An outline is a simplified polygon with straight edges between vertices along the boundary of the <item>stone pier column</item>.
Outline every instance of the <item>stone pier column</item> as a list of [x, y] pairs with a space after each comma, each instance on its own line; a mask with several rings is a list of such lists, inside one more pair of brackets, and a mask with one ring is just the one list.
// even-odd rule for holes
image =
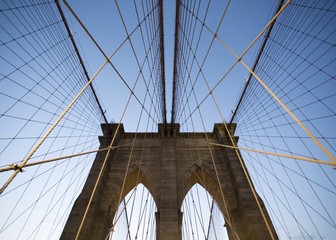
[[182, 215], [179, 210], [177, 187], [176, 152], [176, 140], [173, 138], [167, 138], [162, 140], [162, 152], [161, 173], [162, 177], [160, 186], [161, 186], [160, 202], [158, 212], [156, 213], [157, 229], [157, 240], [178, 240], [182, 239], [181, 232]]

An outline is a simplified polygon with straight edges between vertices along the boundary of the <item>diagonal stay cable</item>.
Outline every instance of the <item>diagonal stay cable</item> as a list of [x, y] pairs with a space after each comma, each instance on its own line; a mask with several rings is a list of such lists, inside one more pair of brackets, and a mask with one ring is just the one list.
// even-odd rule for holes
[[[253, 185], [241, 158], [237, 149], [235, 149], [235, 151], [238, 157], [240, 163], [243, 169], [243, 170], [253, 194], [259, 209], [261, 213], [266, 225], [272, 239], [274, 239], [274, 236], [272, 231], [267, 220], [264, 212], [262, 208], [259, 200], [255, 191], [253, 187]], [[279, 11], [259, 34], [254, 40], [247, 48], [238, 60], [233, 64], [229, 70], [224, 76], [225, 77], [241, 59], [242, 57], [251, 47], [267, 28], [276, 18], [282, 11]], [[226, 124], [224, 124], [225, 129], [229, 136], [231, 142], [233, 146], [237, 146], [236, 145]], [[206, 26], [206, 27], [214, 36], [216, 38], [220, 39], [210, 28]], [[211, 90], [209, 86], [208, 84], [209, 92], [206, 97], [206, 98], [210, 95], [214, 98], [212, 93], [213, 90]], [[223, 116], [222, 115], [215, 100], [215, 99], [212, 99], [215, 101], [216, 107], [220, 114], [223, 121], [224, 122]], [[289, 1], [283, 6], [282, 10], [288, 5], [290, 1]], [[199, 108], [200, 104], [196, 104], [198, 105], [194, 111], [198, 110], [200, 112]], [[220, 80], [215, 86], [213, 89], [216, 88], [220, 82]]]
[[[202, 74], [203, 78], [204, 78], [203, 74], [202, 69], [208, 57], [213, 44], [219, 30], [225, 17], [228, 10], [229, 4], [230, 6], [231, 1], [228, 1], [225, 8], [220, 20], [213, 35], [213, 37], [207, 49], [204, 57], [201, 64], [199, 64], [196, 55], [198, 49], [196, 48], [195, 53], [192, 49], [192, 43], [188, 39], [185, 32], [181, 30], [180, 30], [186, 40], [184, 41], [187, 46], [188, 44], [187, 49], [189, 49], [188, 55], [192, 54], [193, 56], [192, 65], [188, 73], [189, 76], [194, 65], [195, 61], [198, 65], [199, 70], [196, 76], [191, 88], [193, 89], [195, 86], [200, 74]], [[203, 19], [202, 29], [202, 31], [205, 25], [205, 21]], [[182, 55], [182, 58], [185, 62], [186, 67], [187, 63], [184, 57]], [[191, 90], [190, 93], [186, 101], [186, 103], [189, 99], [191, 94]], [[186, 9], [190, 12], [190, 11], [187, 7]], [[184, 90], [188, 86], [183, 86], [185, 87]]]
[[[162, 91], [161, 94], [161, 106], [163, 106], [161, 119], [162, 119], [165, 125], [166, 121], [166, 113], [165, 115], [166, 110], [164, 84], [164, 80], [165, 76], [163, 75], [164, 73], [164, 68], [162, 65], [163, 61], [162, 58], [164, 57], [163, 48], [161, 44], [160, 49], [160, 57], [162, 73], [161, 78], [161, 86], [160, 87]], [[114, 0], [116, 6], [121, 20], [125, 31], [132, 50], [134, 56], [136, 61], [139, 68], [140, 69], [142, 69], [140, 65], [139, 58], [135, 50], [134, 44], [133, 43], [130, 37], [130, 34], [127, 28], [124, 17], [122, 13], [118, 3], [117, 0]], [[163, 24], [161, 20], [160, 22], [160, 42], [163, 41], [163, 36], [161, 36], [163, 34], [161, 28], [164, 29], [161, 26]], [[143, 72], [144, 71], [140, 71], [140, 73], [146, 85], [146, 87], [149, 87], [147, 86]], [[162, 1], [159, 1], [159, 8], [161, 12], [162, 8]], [[139, 26], [142, 24], [140, 23], [137, 25]]]
[[13, 163], [8, 165], [10, 166], [0, 168], [0, 172], [3, 172], [13, 170], [19, 170], [20, 172], [24, 172], [24, 168], [29, 167], [30, 167], [46, 163], [68, 159], [70, 160], [71, 158], [80, 156], [85, 155], [91, 154], [103, 151], [106, 151], [110, 149], [116, 149], [123, 146], [130, 145], [130, 143], [126, 144], [124, 144], [122, 145], [104, 148], [103, 148], [96, 150], [81, 152], [69, 155], [59, 157], [47, 159], [31, 162], [28, 163], [21, 167], [20, 164], [17, 164]]
[[[123, 193], [125, 189], [125, 186], [129, 169], [130, 168], [131, 160], [132, 159], [134, 150], [141, 121], [144, 109], [142, 108], [140, 113], [138, 121], [134, 138], [133, 137], [132, 145], [127, 163], [127, 164], [124, 176], [123, 175], [123, 180], [120, 193], [119, 195], [119, 199], [117, 205], [118, 206], [119, 206], [122, 200]], [[111, 234], [109, 233], [112, 238], [114, 230], [113, 229], [117, 222], [117, 219], [115, 219], [112, 224], [111, 230]], [[122, 19], [122, 15], [121, 13], [118, 5], [116, 1], [115, 2], [116, 4], [119, 12], [121, 16], [120, 16]], [[145, 102], [148, 94], [148, 92], [147, 91], [144, 99], [143, 102]], [[140, 67], [140, 65], [137, 59], [138, 64], [139, 64], [140, 71], [142, 74], [142, 67]], [[124, 24], [125, 30], [127, 33], [128, 35], [127, 29], [125, 24]], [[136, 54], [133, 47], [132, 47], [134, 52], [135, 57], [137, 58]], [[131, 46], [133, 46], [130, 39]], [[145, 58], [144, 63], [146, 62], [146, 59]], [[123, 22], [124, 23], [124, 19]]]
[[[145, 52], [147, 48], [146, 46], [146, 43], [144, 35], [145, 35], [144, 32], [143, 28], [140, 23], [141, 23], [138, 7], [135, 0], [133, 2], [136, 14], [137, 22], [139, 24], [141, 39], [141, 41]], [[152, 68], [155, 68], [157, 56], [153, 57], [153, 51], [150, 51], [150, 55], [148, 54], [146, 55], [147, 65], [150, 71], [150, 61], [148, 55], [150, 56], [151, 60]], [[158, 98], [158, 94], [156, 92], [155, 84], [153, 79], [153, 75], [151, 74], [150, 78], [153, 85], [154, 91], [154, 96], [155, 94], [157, 99]], [[149, 43], [150, 39], [149, 34], [150, 34], [146, 23], [145, 25], [146, 35]], [[142, 1], [142, 5], [141, 3], [143, 13], [145, 13], [145, 10]], [[162, 29], [159, 29], [160, 33], [160, 37], [161, 36]], [[159, 61], [162, 62], [162, 57], [161, 55]], [[146, 87], [148, 87], [147, 83], [145, 81]], [[166, 113], [164, 113], [163, 114], [166, 118]], [[162, 122], [166, 122], [165, 118]], [[160, 48], [160, 53], [162, 56], [161, 51], [162, 51]], [[153, 97], [151, 97], [152, 102], [153, 101]], [[163, 73], [162, 75], [164, 76], [165, 74]], [[164, 100], [163, 102], [165, 103], [166, 101]], [[146, 22], [148, 23], [150, 20]], [[163, 70], [162, 70], [163, 72], [165, 71]], [[161, 80], [164, 81], [164, 79]], [[150, 105], [153, 106], [153, 104]], [[161, 7], [160, 5], [159, 8]]]
[[[138, 77], [134, 84], [127, 101], [117, 126], [110, 143], [106, 154], [99, 172], [96, 180], [86, 208], [78, 229], [76, 235], [75, 240], [78, 240], [85, 221], [86, 219], [87, 214], [89, 210], [99, 184], [102, 175], [109, 156], [110, 154], [111, 148], [112, 148], [114, 144], [120, 129], [121, 123], [125, 115], [129, 105], [130, 101], [134, 95], [133, 92], [135, 88], [137, 85], [139, 79]], [[107, 63], [107, 61], [104, 62]]]
[[[111, 61], [110, 61], [113, 56], [112, 55], [109, 59], [107, 56], [100, 46], [85, 26], [67, 2], [66, 0], [62, 0], [67, 8], [75, 18], [86, 33], [87, 34], [98, 49], [105, 58], [106, 60], [111, 66], [128, 89], [134, 96], [136, 100], [144, 109], [149, 116], [150, 114], [146, 108], [142, 103], [138, 97], [139, 96], [135, 95], [132, 89], [129, 85], [125, 80], [121, 74]], [[120, 50], [120, 49], [127, 41], [136, 31], [139, 27], [142, 22], [146, 21], [146, 20], [149, 15], [148, 13], [138, 26], [136, 26], [134, 30], [129, 34], [117, 48], [114, 53], [115, 53]], [[154, 122], [155, 120], [151, 117]]]
[[249, 68], [247, 64], [227, 45], [221, 40], [222, 44], [237, 58], [237, 61], [241, 62], [243, 65], [254, 77], [269, 93], [285, 110], [295, 121], [312, 139], [321, 150], [326, 153], [326, 154], [336, 165], [336, 160], [335, 158], [320, 142], [303, 124], [296, 116], [275, 94], [260, 78], [261, 77], [257, 76], [255, 72]]
[[[59, 1], [60, 0], [55, 0], [56, 5], [59, 12], [61, 16], [63, 22], [68, 33], [71, 41], [75, 50], [76, 54], [83, 69], [85, 75], [88, 81], [90, 80], [89, 74], [88, 73], [86, 69], [83, 61], [76, 44], [68, 24], [61, 7]], [[96, 94], [96, 93], [92, 84], [90, 84], [90, 87], [93, 93], [95, 99], [97, 103], [101, 113], [105, 121], [105, 123], [108, 123], [105, 113]]]
[[[228, 145], [218, 143], [206, 142], [198, 140], [194, 140], [193, 138], [193, 141], [201, 142], [216, 146], [218, 146], [226, 148], [235, 149], [245, 151], [258, 153], [262, 154], [275, 156], [282, 157], [290, 159], [300, 160], [310, 162], [328, 165], [336, 167], [336, 164], [328, 161], [312, 158], [300, 156], [296, 156], [285, 154], [278, 153], [274, 152], [266, 151], [254, 149], [241, 147]], [[185, 140], [191, 140], [186, 138]]]
[[[276, 18], [282, 11], [290, 2], [292, 0], [288, 0], [284, 6], [281, 9], [272, 19], [267, 25], [259, 34], [257, 37], [249, 46], [243, 53], [243, 54], [239, 56], [216, 34], [207, 26], [205, 26], [222, 44], [228, 51], [232, 53], [237, 60], [236, 61], [234, 65], [236, 65], [239, 61], [254, 77], [269, 93], [284, 109], [297, 123], [311, 138], [315, 143], [332, 161], [332, 162], [336, 163], [336, 159], [335, 158], [320, 142], [302, 123], [293, 113], [275, 94], [256, 74], [253, 70], [251, 70], [248, 66], [242, 59], [242, 58], [245, 54], [261, 35], [271, 23], [275, 21]], [[219, 81], [207, 95], [206, 98], [212, 93], [213, 89], [214, 89], [219, 85]]]
[[[291, 1], [292, 0], [288, 0], [282, 7], [279, 12], [275, 15], [255, 38], [239, 57], [238, 59], [242, 59], [243, 57], [257, 41], [274, 21], [275, 21], [278, 16], [284, 11]], [[220, 84], [227, 76], [239, 62], [237, 59], [230, 67], [226, 72], [217, 82], [211, 89], [208, 93], [199, 103], [194, 109], [190, 114], [194, 114], [197, 110], [207, 99], [211, 94]], [[204, 25], [206, 29], [213, 33], [213, 32], [204, 22]], [[202, 25], [203, 23], [198, 17], [199, 16], [194, 16]], [[216, 39], [220, 39], [217, 34]], [[189, 116], [184, 122], [188, 120]]]
[[[252, 69], [254, 72], [256, 68], [261, 57], [268, 40], [275, 23], [275, 21], [273, 21], [269, 27], [267, 32], [264, 38], [264, 40], [260, 48], [254, 64], [252, 68]], [[246, 82], [240, 97], [236, 106], [234, 110], [233, 114], [231, 118], [230, 123], [232, 123], [235, 116], [240, 105], [248, 87], [250, 83], [252, 78], [252, 74], [250, 74], [249, 77]], [[280, 1], [279, 2], [278, 7], [276, 11], [276, 12], [280, 11], [281, 7], [283, 3], [283, 0], [282, 0]]]
[[[110, 150], [108, 150], [103, 161], [101, 168], [99, 172], [94, 186], [89, 200], [85, 211], [83, 216], [79, 227], [77, 231], [76, 238], [77, 240], [80, 236], [87, 214], [89, 210], [99, 183], [104, 169], [109, 156]], [[140, 71], [131, 91], [124, 109], [119, 122], [114, 133], [110, 143], [109, 147], [112, 147], [115, 142], [118, 133], [120, 128], [121, 123], [124, 117], [130, 103], [132, 96], [136, 96], [134, 94], [134, 90], [136, 87], [139, 81], [142, 69], [140, 67]], [[144, 106], [141, 110], [141, 112], [145, 110]], [[128, 161], [128, 166], [126, 172], [126, 174], [129, 166], [129, 162]], [[123, 181], [123, 187], [121, 188], [124, 188], [125, 181], [124, 183]], [[144, 62], [145, 64], [146, 60], [145, 58]], [[154, 118], [152, 122], [155, 122]], [[142, 107], [143, 103], [139, 103], [141, 104]], [[127, 40], [130, 37], [128, 36]], [[121, 202], [120, 199], [119, 202]]]
[[[306, 161], [324, 164], [334, 166], [336, 166], [336, 164], [330, 162], [317, 159], [310, 158], [297, 156], [294, 156], [283, 154], [274, 153], [251, 149], [242, 149], [248, 151], [252, 151], [265, 154], [280, 156], [284, 157], [289, 158]], [[198, 62], [195, 53], [191, 50], [190, 50], [193, 54], [195, 61], [197, 64], [200, 70], [198, 71], [198, 75], [197, 75], [198, 77], [200, 73], [201, 74], [204, 80], [205, 80], [209, 90], [210, 91], [210, 86], [209, 88], [208, 82], [205, 77], [203, 73], [203, 71], [201, 71], [202, 67], [202, 66], [204, 63], [204, 61], [202, 65], [201, 66]], [[210, 95], [214, 98], [213, 94], [210, 92]], [[216, 33], [213, 35], [216, 36]], [[214, 101], [216, 102], [215, 98]], [[217, 108], [219, 111], [218, 107]], [[209, 53], [209, 50], [208, 51]], [[222, 118], [223, 120], [223, 117]]]
[[63, 118], [74, 104], [87, 88], [90, 84], [97, 76], [102, 70], [113, 56], [115, 55], [116, 51], [114, 51], [108, 59], [104, 61], [104, 62], [92, 77], [83, 87], [69, 104], [59, 116], [56, 121], [52, 124], [48, 130], [35, 146], [27, 155], [24, 159], [19, 165], [19, 168], [14, 171], [14, 172], [8, 179], [1, 188], [0, 190], [0, 194], [4, 193], [3, 192], [16, 176], [20, 171], [19, 169], [25, 166], [25, 165], [37, 150], [47, 138], [53, 130]]
[[[222, 188], [220, 188], [221, 197], [222, 197], [225, 209], [225, 211], [227, 215], [224, 214], [224, 217], [228, 225], [233, 229], [232, 226], [230, 216], [228, 213], [227, 205], [226, 201]], [[210, 145], [208, 145], [209, 151], [212, 161], [215, 170], [216, 176], [217, 181], [219, 185], [220, 186], [221, 186], [220, 179], [219, 181], [219, 176], [215, 162], [212, 150]], [[199, 108], [197, 108], [199, 113], [202, 125], [205, 131], [204, 119], [203, 121], [203, 116]], [[227, 4], [225, 10], [217, 29], [219, 29], [219, 28], [224, 17], [229, 4]], [[198, 103], [198, 101], [194, 88], [192, 88], [191, 91], [193, 93], [196, 103]], [[208, 136], [205, 134], [206, 141], [209, 142]], [[238, 238], [240, 237], [236, 234], [238, 233], [234, 231], [234, 233]], [[175, 48], [175, 51], [177, 51], [177, 48]], [[209, 53], [209, 50], [211, 46], [210, 46], [208, 50]], [[187, 104], [189, 104], [189, 103], [187, 100]]]

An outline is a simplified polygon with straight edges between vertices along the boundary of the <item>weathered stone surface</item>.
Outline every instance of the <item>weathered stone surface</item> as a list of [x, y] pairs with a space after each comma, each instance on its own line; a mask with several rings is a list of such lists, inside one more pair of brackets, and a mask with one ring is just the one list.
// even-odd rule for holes
[[[230, 145], [230, 140], [223, 124], [215, 124], [213, 133], [180, 133], [178, 124], [164, 126], [160, 123], [158, 133], [125, 133], [122, 125], [114, 124], [102, 125], [104, 136], [100, 137], [101, 148], [106, 148], [115, 138], [113, 146], [119, 146], [115, 150], [111, 151], [109, 155], [89, 211], [78, 239], [105, 239], [111, 227], [113, 218], [119, 203], [138, 183], [143, 183], [153, 196], [157, 206], [156, 220], [157, 224], [157, 240], [181, 240], [181, 226], [183, 213], [179, 211], [185, 196], [194, 184], [199, 183], [214, 197], [227, 221], [226, 225], [230, 239], [247, 239], [251, 240], [262, 239], [271, 239], [270, 234], [263, 219], [235, 151], [215, 145], [208, 146], [207, 142], [219, 143]], [[62, 234], [61, 239], [70, 240], [74, 239], [81, 221], [101, 167], [106, 156], [106, 152], [99, 152], [96, 158], [82, 192], [76, 201]], [[261, 199], [261, 204], [276, 240], [277, 236]], [[235, 124], [227, 125], [230, 135], [234, 134]], [[235, 136], [234, 141], [239, 140]]]

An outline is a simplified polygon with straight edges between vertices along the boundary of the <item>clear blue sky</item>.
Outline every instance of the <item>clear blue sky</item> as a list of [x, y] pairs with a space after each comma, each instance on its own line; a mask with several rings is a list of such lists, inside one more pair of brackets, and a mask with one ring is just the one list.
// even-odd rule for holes
[[[45, 38], [44, 32], [50, 37], [49, 27], [57, 33], [59, 21], [45, 27], [41, 17], [46, 16], [48, 20], [59, 20], [41, 5], [39, 14], [29, 11], [36, 6], [21, 8], [16, 6], [25, 2], [0, 1], [1, 12], [0, 23], [0, 56], [0, 114], [0, 156], [1, 166], [20, 161], [27, 153], [80, 89], [76, 84], [84, 84], [86, 79], [77, 72], [68, 78], [74, 63], [67, 60], [60, 69], [52, 70], [66, 54], [55, 45], [55, 38]], [[327, 149], [335, 156], [336, 136], [336, 99], [335, 68], [336, 45], [335, 22], [336, 3], [332, 1], [305, 1], [308, 6], [301, 6], [297, 0], [288, 8], [270, 41], [272, 43], [261, 61], [258, 73]], [[290, 236], [294, 239], [333, 239], [336, 234], [335, 226], [336, 216], [336, 174], [332, 167], [251, 153], [243, 151], [243, 156], [257, 190], [264, 199], [282, 240]], [[0, 197], [1, 214], [5, 216], [0, 222], [0, 238], [8, 238], [19, 224], [18, 235], [33, 237], [53, 233], [41, 231], [45, 228], [49, 230], [54, 221], [61, 221], [55, 232], [59, 232], [65, 218], [53, 208], [69, 211], [63, 202], [71, 202], [80, 189], [93, 159], [84, 157], [45, 166], [32, 168], [16, 178], [6, 194]], [[239, 146], [261, 150], [328, 160], [327, 156], [263, 89], [254, 81], [240, 112], [235, 120], [238, 124]], [[99, 125], [103, 119], [88, 103], [85, 95], [50, 137], [35, 154], [33, 160], [39, 160], [98, 148], [97, 136], [102, 134]], [[261, 0], [251, 1], [233, 0], [218, 33], [219, 37], [240, 55], [264, 27], [272, 16], [278, 1]], [[114, 1], [69, 0], [70, 5], [108, 56], [127, 38]], [[108, 64], [97, 77], [93, 84], [109, 121], [119, 121], [130, 93], [114, 70]], [[229, 121], [249, 72], [239, 63], [219, 85], [213, 93], [225, 120]], [[164, 0], [164, 28], [167, 118], [170, 122], [174, 56], [175, 1]], [[105, 60], [63, 4], [65, 15], [90, 75], [94, 74]], [[202, 70], [210, 87], [214, 86], [236, 59], [216, 39]], [[140, 71], [128, 41], [115, 55], [112, 60], [124, 80], [132, 87]], [[211, 97], [201, 105], [202, 116], [196, 111], [192, 116], [196, 131], [212, 131], [213, 124], [222, 120]], [[126, 131], [135, 131], [141, 108], [133, 96], [123, 121]], [[226, 3], [221, 0], [213, 0], [205, 23], [212, 31], [216, 28]], [[137, 25], [133, 1], [117, 1], [130, 33]], [[196, 108], [196, 101], [202, 100], [208, 93], [204, 79], [199, 77], [195, 86], [196, 99], [192, 94], [189, 100], [191, 111]], [[205, 28], [196, 55], [201, 64], [213, 36]], [[140, 78], [134, 93], [142, 102], [146, 93], [144, 80], [148, 80], [150, 70], [146, 64], [143, 71], [145, 79]], [[140, 62], [144, 61], [145, 57], [140, 32], [136, 31], [131, 37]], [[244, 57], [244, 61], [251, 67], [260, 46], [259, 40]], [[140, 131], [146, 131], [147, 116], [145, 113], [140, 120]], [[34, 230], [22, 227], [31, 218], [35, 219]], [[190, 119], [181, 126], [182, 131], [192, 131]], [[193, 81], [198, 74], [199, 70], [195, 65], [189, 73]], [[202, 1], [199, 16], [203, 18], [207, 1]], [[190, 109], [186, 108], [180, 120], [184, 121], [188, 116]], [[157, 131], [156, 124], [150, 124], [148, 131]], [[144, 105], [148, 111], [151, 105], [148, 97]], [[0, 173], [3, 182], [10, 173]], [[194, 34], [200, 32], [200, 23]], [[57, 11], [53, 4], [46, 5]], [[60, 191], [69, 187], [69, 192]], [[201, 117], [206, 125], [203, 129]], [[65, 42], [57, 42], [63, 47]], [[53, 202], [48, 201], [54, 196]]]
[[[239, 54], [242, 52], [264, 27], [271, 15], [276, 3], [272, 1], [264, 1], [244, 2], [233, 1], [218, 34]], [[88, 29], [108, 55], [114, 50], [119, 43], [125, 39], [125, 32], [121, 24], [120, 19], [112, 1], [103, 1], [99, 4], [89, 1], [83, 1], [79, 2], [74, 2], [69, 2]], [[113, 74], [113, 70], [108, 66], [106, 68], [94, 83], [109, 117], [118, 122], [122, 111], [119, 107], [123, 108], [124, 104], [115, 104], [115, 101], [125, 103], [125, 97], [119, 97], [123, 93], [128, 94], [121, 83], [120, 79]], [[165, 55], [167, 107], [167, 117], [170, 121], [170, 114], [172, 99], [173, 64], [174, 54], [175, 1], [164, 1], [164, 25]], [[225, 101], [221, 107], [225, 118], [229, 119], [231, 116], [231, 111], [234, 107], [236, 103], [248, 73], [243, 67], [238, 66], [218, 90], [218, 98], [225, 96]], [[227, 68], [228, 64], [232, 64], [234, 58], [217, 42], [212, 49], [205, 70], [209, 69], [213, 72], [207, 72], [208, 79], [213, 83], [217, 82]], [[85, 57], [87, 66], [93, 74], [103, 61], [101, 55], [92, 44], [80, 27], [76, 25], [76, 20], [70, 20], [69, 22], [76, 37], [80, 42], [82, 52]], [[138, 70], [128, 44], [126, 44], [118, 55], [113, 58], [113, 62], [128, 82], [132, 82]], [[213, 1], [210, 6], [218, 6], [218, 10], [211, 7], [209, 16], [206, 21], [209, 26], [213, 28], [217, 25], [222, 10], [224, 6], [224, 2], [220, 1]], [[246, 56], [246, 63], [252, 64], [256, 52], [256, 48], [252, 48]], [[199, 52], [201, 53], [207, 49], [209, 42], [209, 35], [207, 32]], [[133, 118], [125, 118], [125, 129], [134, 130], [134, 121], [127, 121]], [[217, 113], [214, 115], [210, 122], [222, 122]], [[132, 20], [128, 22], [129, 32], [134, 28], [135, 24]], [[130, 4], [124, 1], [119, 3], [122, 10]], [[124, 17], [133, 20], [135, 16], [128, 16], [128, 11], [123, 11]], [[138, 106], [135, 104], [131, 111], [137, 112]], [[139, 39], [134, 37], [132, 41], [138, 44]], [[212, 130], [212, 126], [208, 125], [208, 130]], [[110, 89], [120, 89], [120, 91], [114, 91]], [[199, 61], [203, 60], [200, 53]], [[204, 11], [205, 3], [201, 7]], [[227, 64], [221, 66], [222, 63]], [[211, 110], [214, 106], [210, 106]], [[199, 82], [204, 81], [200, 79]]]

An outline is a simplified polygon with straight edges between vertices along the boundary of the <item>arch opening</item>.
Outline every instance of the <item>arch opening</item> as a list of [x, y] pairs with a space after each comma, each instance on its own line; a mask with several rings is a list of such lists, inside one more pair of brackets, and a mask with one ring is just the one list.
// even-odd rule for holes
[[182, 239], [208, 239], [206, 240], [215, 239], [229, 239], [225, 225], [225, 221], [222, 213], [213, 197], [209, 193], [204, 187], [197, 183], [196, 182], [190, 190], [189, 190], [184, 199], [181, 206], [181, 211], [183, 212], [182, 225]]
[[115, 215], [112, 223], [112, 227], [109, 236], [108, 240], [127, 239], [148, 239], [155, 240], [156, 232], [156, 218], [155, 214], [157, 210], [156, 204], [153, 197], [149, 191], [144, 185], [140, 183], [129, 192], [121, 202]]

